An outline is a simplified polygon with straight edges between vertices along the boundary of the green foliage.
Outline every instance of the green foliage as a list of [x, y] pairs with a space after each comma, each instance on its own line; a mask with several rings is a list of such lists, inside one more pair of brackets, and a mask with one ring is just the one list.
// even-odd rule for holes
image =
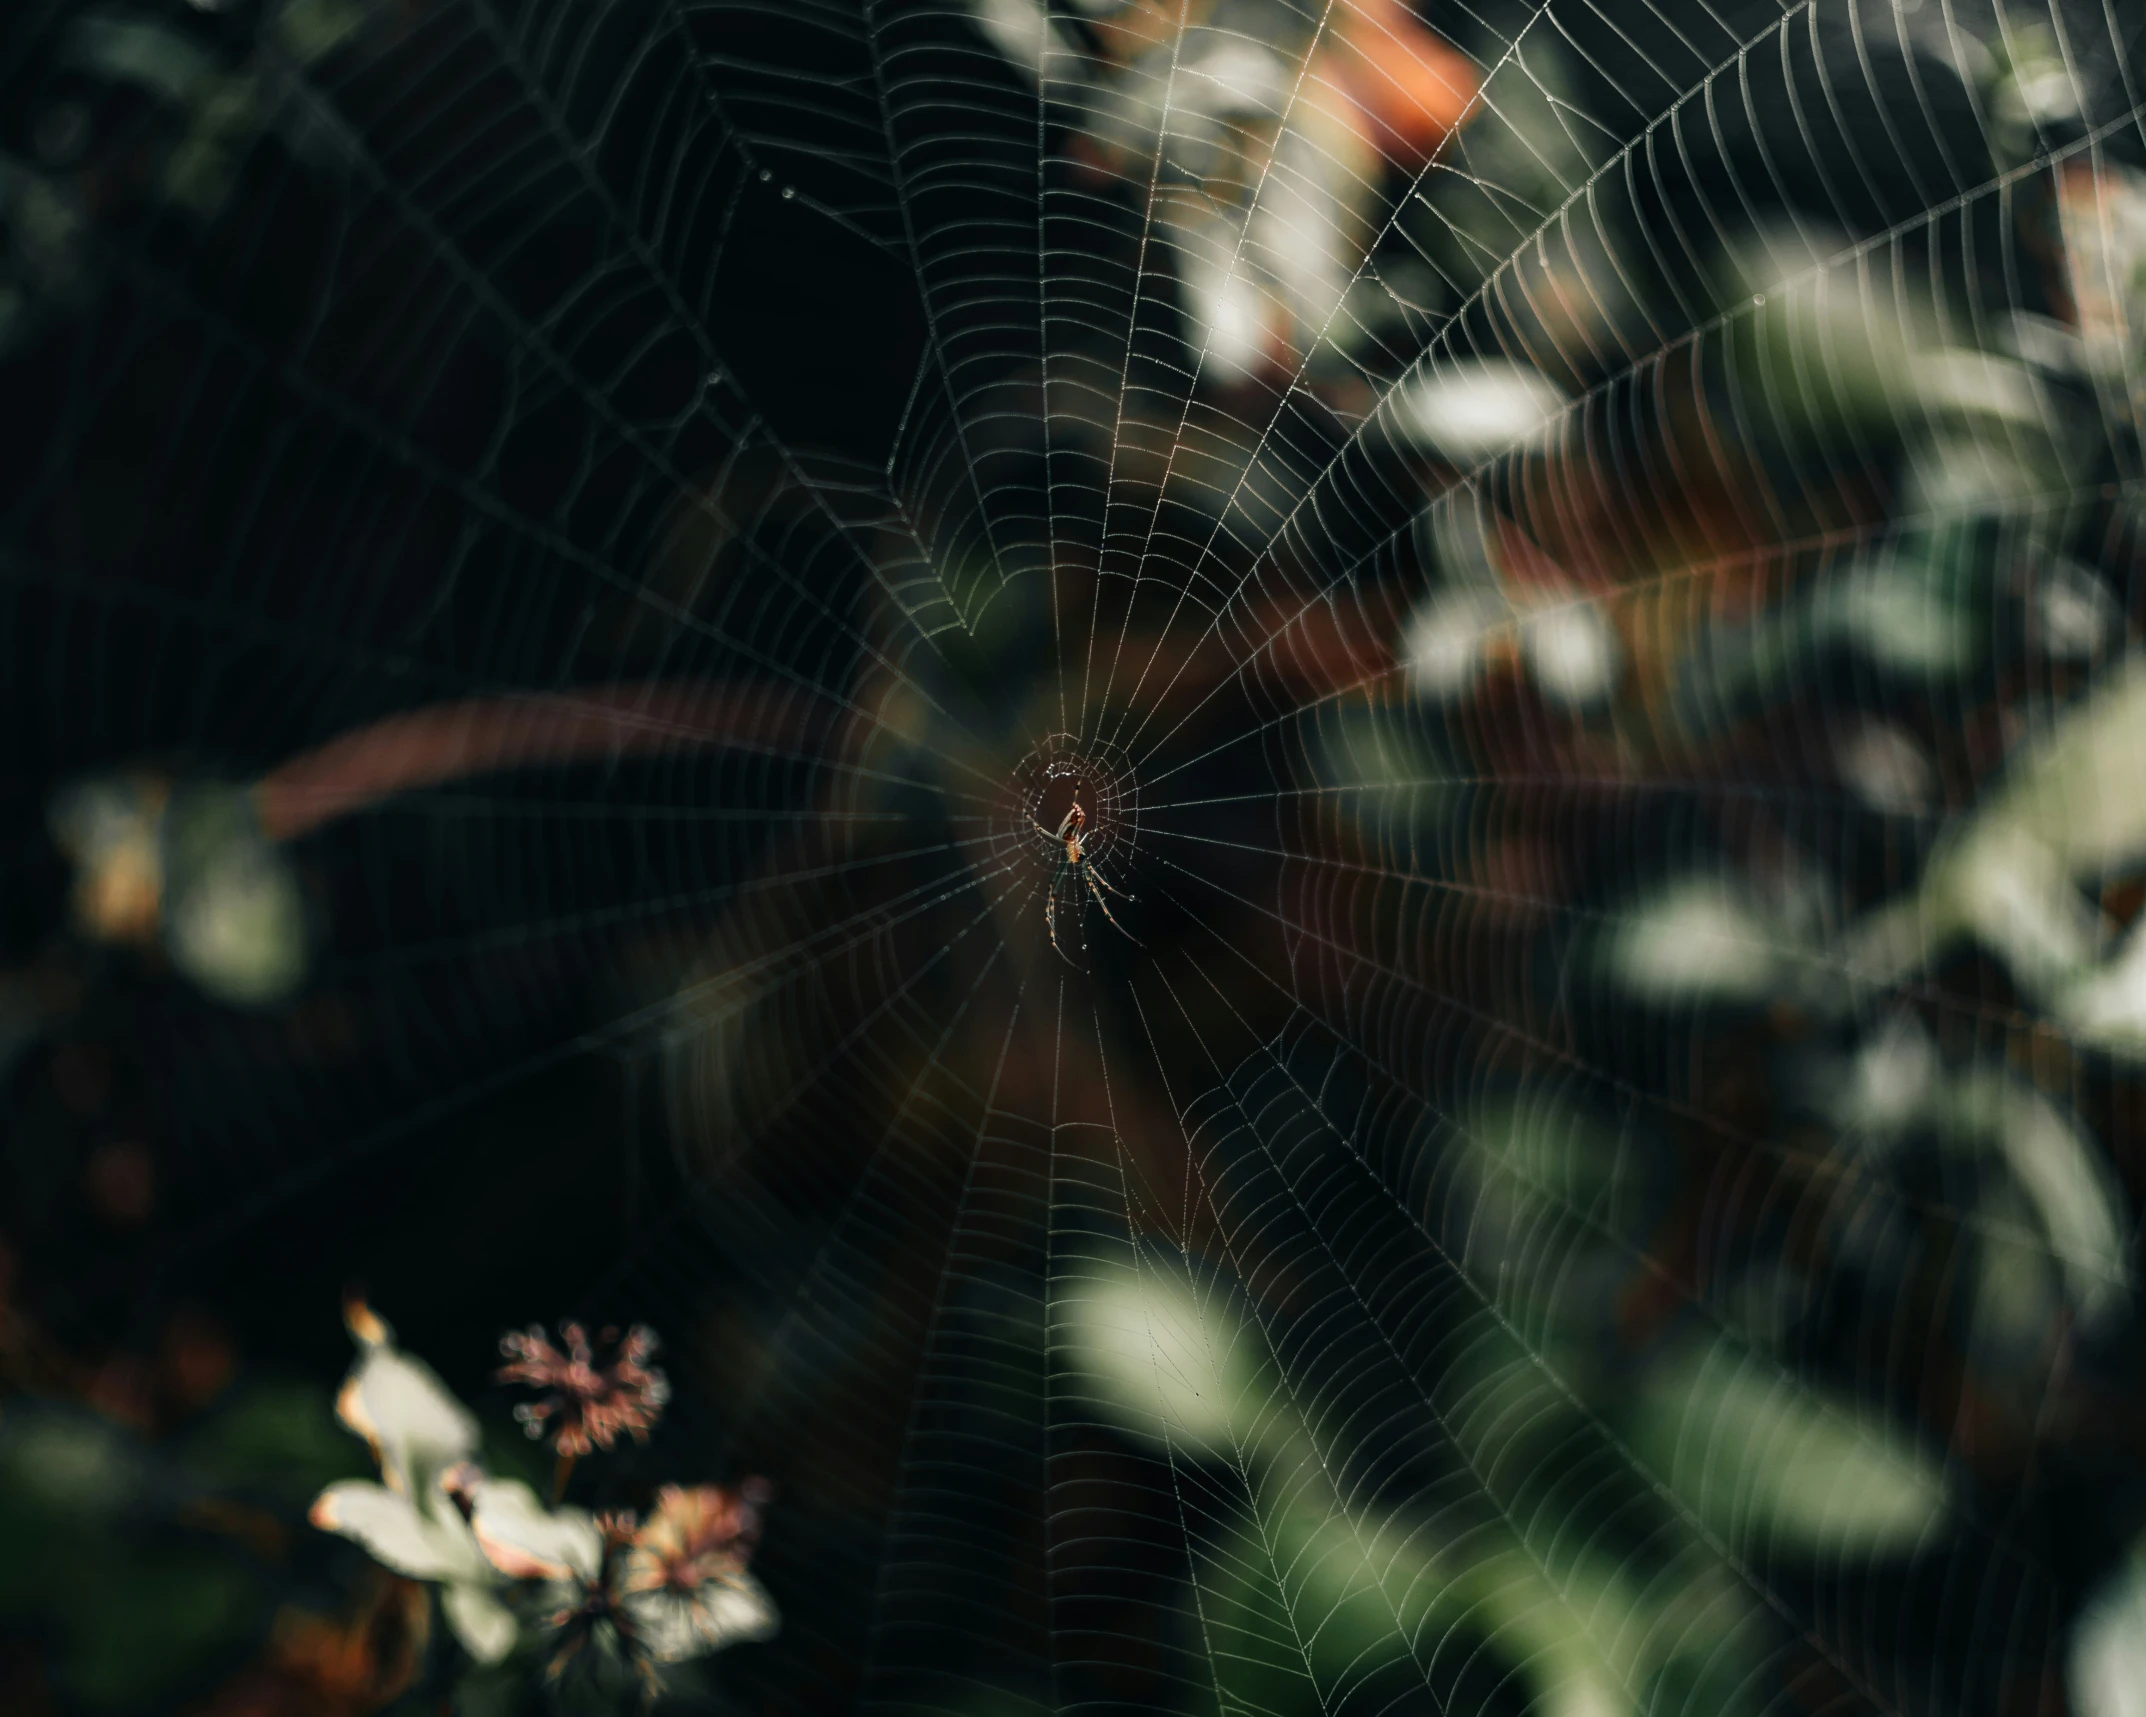
[[262, 1381], [243, 1386], [190, 1434], [184, 1445], [184, 1461], [204, 1485], [267, 1496], [282, 1504], [302, 1507], [325, 1485], [337, 1479], [363, 1476], [371, 1469], [363, 1451], [335, 1421], [331, 1392], [316, 1383]]
[[68, 1695], [97, 1710], [136, 1710], [188, 1687], [233, 1654], [260, 1625], [265, 1582], [259, 1563], [232, 1540], [187, 1527], [177, 1503], [191, 1488], [192, 1474], [171, 1467], [143, 1442], [88, 1414], [16, 1403], [0, 1419], [0, 1618], [52, 1638], [55, 1681]]
[[1947, 1485], [1942, 1465], [1897, 1431], [1875, 1422], [1851, 1401], [1829, 1397], [1735, 1340], [1722, 1340], [1665, 1369], [1636, 1415], [1634, 1447], [1682, 1505], [1733, 1548], [1769, 1555], [1907, 1555], [1946, 1529]]

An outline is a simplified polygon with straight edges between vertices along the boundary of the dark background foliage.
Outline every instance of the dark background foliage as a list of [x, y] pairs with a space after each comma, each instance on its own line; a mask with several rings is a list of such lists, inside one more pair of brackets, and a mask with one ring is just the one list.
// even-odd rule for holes
[[[2000, 160], [1974, 77], [1876, 27], [1890, 10], [1425, 8], [1484, 69], [1551, 30], [1568, 77], [1563, 146], [1591, 169], [1596, 247], [1634, 266], [1590, 338], [1552, 340], [1521, 281], [1568, 227], [1509, 196], [1508, 290], [1396, 290], [1349, 366], [1195, 389], [1196, 342], [1138, 182], [1090, 171], [1079, 119], [990, 51], [965, 8], [671, 1], [17, 6], [0, 23], [8, 319], [0, 348], [0, 1242], [14, 1423], [119, 1428], [106, 1491], [157, 1495], [144, 1523], [50, 1487], [1, 1515], [0, 1697], [28, 1711], [237, 1702], [277, 1615], [350, 1613], [364, 1559], [296, 1523], [310, 1490], [364, 1466], [326, 1398], [348, 1359], [339, 1298], [360, 1287], [496, 1430], [505, 1397], [489, 1381], [499, 1330], [535, 1318], [647, 1319], [678, 1397], [589, 1500], [641, 1504], [660, 1480], [771, 1476], [779, 1497], [758, 1566], [786, 1616], [782, 1636], [718, 1660], [730, 1702], [760, 1708], [1522, 1709], [1550, 1698], [1494, 1643], [1496, 1611], [1463, 1596], [1456, 1640], [1428, 1671], [1387, 1661], [1318, 1694], [1219, 1684], [1201, 1558], [1247, 1518], [1264, 1518], [1255, 1475], [1191, 1471], [1084, 1405], [1075, 1340], [1051, 1322], [1053, 1281], [1130, 1231], [1224, 1262], [1359, 1511], [1558, 1516], [1637, 1569], [1668, 1532], [1616, 1433], [1621, 1406], [1581, 1417], [1503, 1494], [1457, 1453], [1471, 1401], [1460, 1352], [1502, 1335], [1524, 1358], [1567, 1350], [1480, 1283], [1445, 1137], [1473, 1103], [1544, 1091], [1622, 1137], [1627, 1276], [1587, 1373], [1634, 1401], [1665, 1354], [1713, 1324], [1758, 1260], [1807, 1273], [1787, 1347], [1799, 1375], [1919, 1430], [1974, 1525], [1910, 1556], [1747, 1558], [1764, 1614], [1739, 1710], [2063, 1709], [2065, 1640], [2082, 1600], [2145, 1525], [2138, 1331], [2129, 1307], [2061, 1358], [1992, 1383], [1983, 1419], [1945, 1258], [1966, 1259], [1978, 1174], [1932, 1152], [1852, 1200], [1806, 1099], [1812, 1058], [1869, 1041], [1784, 983], [1770, 1005], [1635, 1005], [1583, 952], [1634, 900], [1694, 867], [1761, 871], [1770, 842], [1806, 853], [1850, 916], [1910, 885], [1945, 827], [1858, 804], [1824, 735], [1884, 714], [1922, 735], [1953, 813], [1998, 777], [2011, 714], [2055, 689], [1999, 625], [1958, 682], [1874, 670], [1850, 641], [1794, 656], [1760, 694], [1686, 667], [1613, 719], [1568, 724], [1523, 678], [1491, 683], [1465, 710], [1369, 699], [1385, 745], [1419, 744], [1460, 809], [1437, 828], [1380, 799], [1345, 694], [1392, 668], [1421, 592], [1438, 584], [1412, 524], [1446, 479], [1361, 428], [1374, 395], [1426, 349], [1526, 357], [1579, 403], [1595, 478], [1706, 534], [1739, 483], [1778, 502], [1779, 536], [1873, 539], [1906, 479], [1901, 438], [1809, 435], [1728, 317], [1719, 253], [1800, 216], [1978, 321], [2064, 315], [2050, 156], [2084, 140], [2115, 170], [2139, 76], [2135, 27], [2086, 6], [2061, 21], [2078, 54], [2078, 115]], [[69, 917], [70, 866], [50, 810], [71, 782], [143, 770], [232, 784], [411, 708], [623, 682], [756, 686], [781, 703], [786, 743], [567, 761], [445, 783], [285, 842], [313, 950], [299, 993], [268, 1008], [231, 1005]], [[963, 846], [995, 802], [1072, 652], [1065, 627], [1167, 641], [1187, 598], [1217, 623], [1122, 711], [1171, 783], [1097, 834], [1139, 896], [1138, 947], [1085, 914], [1079, 972], [1052, 964], [1041, 908]], [[1986, 952], [1956, 954], [1908, 988], [1955, 1060], [2013, 1066], [2076, 1112], [2112, 1165], [2129, 1219], [2145, 1180], [2133, 1068], [2036, 1021]], [[2112, 440], [2068, 476], [2065, 552], [2136, 622], [2135, 453]], [[1370, 274], [1407, 283], [1482, 185], [1398, 168]], [[1245, 473], [1234, 513], [1183, 476], [1140, 490], [1127, 520], [1110, 456], [1211, 435]], [[1478, 475], [1505, 517], [1528, 521], [1561, 479], [1514, 459]], [[1742, 435], [1719, 471], [1677, 481], [1688, 413]], [[1066, 404], [1084, 381], [1127, 412], [1096, 441]], [[1333, 614], [1333, 638], [1262, 649], [1280, 614]], [[213, 1566], [230, 1596], [204, 1620], [173, 1597]], [[884, 713], [898, 688], [937, 708], [919, 740]], [[1702, 1710], [1662, 1669], [1637, 1708]], [[830, 738], [841, 709], [881, 724], [865, 743]], [[1862, 1252], [1810, 1212], [1837, 1195]]]

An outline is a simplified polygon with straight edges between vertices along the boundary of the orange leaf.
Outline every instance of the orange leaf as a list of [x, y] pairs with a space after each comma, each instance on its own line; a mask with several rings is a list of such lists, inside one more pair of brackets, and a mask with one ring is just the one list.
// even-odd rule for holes
[[1471, 61], [1422, 24], [1405, 0], [1342, 0], [1338, 47], [1339, 73], [1360, 111], [1370, 140], [1387, 159], [1407, 165], [1428, 155], [1458, 126], [1479, 84]]

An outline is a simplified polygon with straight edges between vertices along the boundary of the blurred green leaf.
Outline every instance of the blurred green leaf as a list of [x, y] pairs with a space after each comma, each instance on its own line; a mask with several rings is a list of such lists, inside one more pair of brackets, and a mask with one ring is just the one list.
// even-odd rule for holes
[[2130, 1060], [2146, 1058], [2146, 919], [2131, 928], [2113, 956], [2102, 965], [2082, 975], [2059, 991], [2052, 1009], [2084, 1043]]
[[1615, 1717], [1640, 1710], [1646, 1688], [1673, 1685], [1706, 1689], [1717, 1717], [1754, 1709], [1747, 1687], [1752, 1650], [1750, 1605], [1707, 1557], [1688, 1557], [1677, 1578], [1654, 1582], [1655, 1598], [1645, 1600], [1623, 1571], [1583, 1551], [1526, 1545], [1508, 1523], [1481, 1522], [1441, 1535], [1423, 1523], [1366, 1518], [1340, 1505], [1313, 1455], [1292, 1464], [1275, 1462], [1255, 1513], [1202, 1580], [1201, 1606], [1229, 1707], [1279, 1712], [1326, 1711], [1354, 1697], [1390, 1704], [1429, 1684], [1449, 1686], [1487, 1654], [1500, 1680], [1518, 1679], [1532, 1708], [1551, 1717]]
[[1887, 669], [1922, 679], [1948, 678], [1969, 670], [1982, 656], [1982, 630], [1976, 615], [1926, 561], [1894, 553], [1855, 563], [1821, 582], [1811, 593], [1813, 639], [1847, 644]]
[[1780, 987], [1787, 944], [1781, 928], [1750, 896], [1716, 874], [1701, 874], [1677, 879], [1620, 913], [1605, 942], [1608, 972], [1616, 986], [1641, 999], [1663, 1005], [1720, 1003], [1755, 1004], [1772, 999]]
[[[1610, 1332], [1603, 1326], [1638, 1252], [1636, 1230], [1652, 1219], [1647, 1165], [1632, 1141], [1623, 1140], [1589, 1114], [1546, 1093], [1534, 1092], [1476, 1109], [1456, 1128], [1452, 1156], [1469, 1186], [1462, 1255], [1471, 1277], [1496, 1284], [1496, 1297], [1506, 1312], [1522, 1319], [1528, 1344], [1550, 1360], [1557, 1375], [1585, 1390], [1599, 1372]], [[1460, 1364], [1472, 1378], [1468, 1396], [1480, 1408], [1514, 1388], [1533, 1398], [1545, 1388], [1540, 1372], [1506, 1335], [1486, 1332]], [[1518, 1422], [1558, 1408], [1554, 1402], [1540, 1402]]]
[[1367, 835], [1406, 850], [1421, 829], [1443, 822], [1458, 802], [1453, 769], [1423, 730], [1420, 718], [1407, 706], [1380, 703], [1355, 706], [1319, 722], [1323, 774]]
[[488, 1419], [480, 1420], [482, 1441], [479, 1453], [481, 1466], [494, 1477], [520, 1481], [547, 1492], [554, 1476], [555, 1460], [547, 1444], [540, 1438], [533, 1439], [520, 1429]]
[[87, 1413], [17, 1406], [0, 1421], [0, 1488], [14, 1512], [41, 1521], [65, 1521], [75, 1528], [110, 1521], [137, 1504], [152, 1485], [146, 1456], [138, 1442], [107, 1421]]
[[2047, 1250], [2062, 1268], [2069, 1298], [2090, 1323], [2118, 1308], [2130, 1284], [2130, 1236], [2121, 1186], [2099, 1149], [2068, 1111], [2002, 1071], [1982, 1069], [1956, 1078], [1946, 1087], [1948, 1135], [1953, 1140], [1999, 1153], [2016, 1185], [2026, 1194]]
[[1098, 1241], [1099, 1252], [1080, 1263], [1054, 1297], [1059, 1334], [1093, 1384], [1099, 1408], [1121, 1427], [1155, 1444], [1203, 1458], [1223, 1458], [1259, 1441], [1266, 1432], [1269, 1414], [1263, 1349], [1237, 1317], [1221, 1274], [1152, 1248], [1130, 1249]]
[[309, 957], [305, 902], [286, 852], [262, 834], [251, 795], [243, 789], [201, 783], [175, 793], [164, 827], [165, 939], [175, 966], [209, 995], [233, 1005], [258, 1006], [283, 1001], [303, 982]]
[[452, 1708], [457, 1717], [516, 1717], [533, 1705], [530, 1695], [531, 1674], [527, 1663], [519, 1659], [510, 1659], [502, 1663], [473, 1665], [456, 1682], [452, 1698]]
[[2091, 1593], [2078, 1614], [2069, 1642], [2068, 1661], [2070, 1689], [2077, 1717], [2146, 1717], [2146, 1547], [2135, 1545], [2123, 1562]]
[[1903, 1435], [1855, 1407], [1797, 1379], [1775, 1362], [1725, 1338], [1700, 1351], [1654, 1384], [1638, 1414], [1635, 1441], [1639, 1453], [1706, 1525], [1737, 1547], [1805, 1555], [1906, 1554], [1943, 1531], [1948, 1491], [1942, 1466]]
[[361, 0], [285, 0], [276, 17], [277, 35], [283, 47], [302, 64], [311, 64], [338, 49], [363, 27], [372, 8]]
[[205, 1482], [302, 1503], [335, 1479], [371, 1476], [373, 1468], [364, 1450], [335, 1420], [331, 1391], [315, 1384], [278, 1382], [254, 1384], [238, 1392], [193, 1433], [184, 1448], [188, 1467]]
[[1918, 893], [1873, 912], [1852, 935], [1850, 962], [1868, 981], [1886, 982], [1934, 957], [1961, 935], [1972, 934], [2005, 959], [2017, 981], [2107, 1032], [2126, 1017], [2121, 990], [2095, 989], [2088, 970], [2101, 933], [2098, 915], [2077, 889], [2078, 878], [2111, 872], [2146, 855], [2146, 659], [2134, 656], [2011, 758], [2003, 780], [1931, 861]]
[[1616, 1181], [1623, 1153], [1616, 1135], [1577, 1107], [1542, 1092], [1530, 1092], [1505, 1102], [1484, 1105], [1459, 1131], [1483, 1194], [1490, 1197], [1502, 1183], [1547, 1195], [1576, 1212], [1588, 1210]]
[[167, 1538], [161, 1509], [176, 1487], [139, 1440], [91, 1415], [16, 1405], [0, 1423], [0, 1617], [55, 1634], [54, 1682], [65, 1695], [95, 1709], [138, 1708], [204, 1672], [221, 1654], [230, 1653], [260, 1620], [259, 1582], [236, 1545], [225, 1539]]
[[88, 1584], [64, 1608], [64, 1625], [70, 1650], [62, 1683], [86, 1703], [103, 1708], [136, 1707], [200, 1674], [221, 1653], [228, 1652], [258, 1624], [260, 1608], [258, 1581], [227, 1559], [210, 1555], [142, 1554], [131, 1549], [100, 1562]]
[[1209, 1573], [1200, 1601], [1228, 1706], [1278, 1712], [1323, 1711], [1366, 1685], [1422, 1686], [1426, 1666], [1437, 1651], [1465, 1655], [1466, 1647], [1451, 1636], [1465, 1616], [1451, 1589], [1451, 1571], [1440, 1566], [1427, 1544], [1400, 1528], [1357, 1521], [1340, 1508], [1318, 1474], [1305, 1483], [1276, 1481], [1255, 1522], [1248, 1522]]

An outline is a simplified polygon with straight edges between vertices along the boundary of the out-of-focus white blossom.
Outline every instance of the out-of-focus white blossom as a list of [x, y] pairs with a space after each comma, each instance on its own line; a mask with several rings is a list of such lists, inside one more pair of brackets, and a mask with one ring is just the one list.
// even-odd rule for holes
[[1547, 604], [1525, 618], [1520, 633], [1522, 655], [1535, 685], [1549, 701], [1574, 709], [1589, 708], [1606, 701], [1614, 689], [1622, 666], [1622, 648], [1616, 632], [1598, 605], [1584, 600], [1565, 600]]
[[1262, 1437], [1265, 1400], [1259, 1356], [1214, 1273], [1189, 1270], [1177, 1259], [1146, 1247], [1137, 1252], [1116, 1250], [1087, 1262], [1058, 1293], [1056, 1305], [1064, 1333], [1105, 1410], [1123, 1427], [1152, 1443], [1203, 1458], [1231, 1458]]
[[2082, 158], [2067, 162], [2056, 174], [2069, 286], [2088, 372], [2098, 383], [2106, 406], [2112, 406], [2136, 428], [2146, 417], [2146, 373], [2139, 360], [2146, 355], [2146, 174], [2129, 167]]
[[1870, 808], [1892, 815], [1906, 815], [1928, 810], [1937, 802], [1938, 784], [1935, 768], [1922, 746], [1902, 728], [1882, 719], [1864, 721], [1840, 742], [1835, 754], [1842, 781]]
[[2059, 662], [2084, 663], [2096, 661], [2118, 644], [2124, 629], [2123, 607], [2105, 580], [2091, 570], [2061, 555], [2043, 559], [2023, 581], [2032, 640], [2043, 655]]
[[973, 10], [980, 32], [1008, 61], [1040, 82], [1053, 55], [1076, 53], [1076, 46], [1051, 18], [1041, 0], [974, 0]]
[[1620, 913], [1608, 941], [1609, 972], [1619, 987], [1644, 1000], [1671, 1005], [1712, 1002], [1755, 1003], [1772, 997], [1778, 989], [1785, 947], [1780, 931], [1752, 898], [1717, 876], [1697, 875], [1677, 880]]
[[2056, 1012], [2083, 1042], [2129, 1057], [2146, 1056], [2146, 918], [2129, 929], [2112, 957], [2064, 989], [2057, 999]]
[[1936, 1045], [1913, 1012], [1903, 1008], [1895, 1010], [1861, 1043], [1834, 1095], [1835, 1116], [1852, 1140], [1883, 1149], [1903, 1130], [1926, 1115], [1937, 1091], [1940, 1067]]
[[[1848, 1140], [1867, 1158], [1885, 1158], [1911, 1129], [1923, 1129], [1951, 1154], [1996, 1161], [2013, 1193], [2007, 1197], [2022, 1219], [1985, 1225], [2007, 1245], [2026, 1247], [2055, 1267], [2063, 1297], [2088, 1326], [2103, 1323], [2127, 1303], [2132, 1281], [2131, 1232], [2124, 1197], [2107, 1160], [2070, 1112], [1998, 1067], [1946, 1067], [1915, 1013], [1903, 1008], [1889, 1015], [1866, 1039], [1827, 1091], [1828, 1105]], [[2024, 1291], [2024, 1266], [1994, 1256], [1991, 1268]]]
[[1819, 584], [1812, 592], [1814, 634], [1821, 640], [1835, 641], [1894, 671], [1924, 679], [1956, 675], [1970, 668], [1978, 658], [1979, 640], [1973, 618], [1933, 576], [1930, 569], [1911, 555], [1887, 552], [1850, 563]]
[[1928, 866], [1919, 892], [1873, 913], [1851, 938], [1849, 966], [1867, 981], [1882, 981], [1933, 958], [1965, 934], [2004, 958], [2019, 983], [2099, 1031], [2118, 1031], [2127, 1017], [2131, 968], [2121, 964], [2094, 972], [2103, 930], [2100, 915], [2077, 886], [2081, 878], [2104, 875], [2146, 856], [2146, 657], [2107, 672], [2089, 696], [2015, 751], [2001, 783], [1949, 838]]
[[240, 788], [202, 786], [177, 794], [165, 819], [164, 856], [167, 890], [164, 942], [176, 968], [210, 996], [239, 1005], [268, 1005], [286, 998], [303, 983], [307, 964], [306, 911], [298, 882], [284, 849], [262, 834], [250, 795]]
[[1512, 450], [1556, 420], [1567, 404], [1562, 390], [1530, 366], [1500, 359], [1451, 361], [1420, 366], [1393, 391], [1392, 410], [1399, 432], [1419, 448], [1451, 464], [1468, 468]]
[[2146, 1717], [2146, 1546], [2135, 1545], [2127, 1558], [2092, 1592], [2074, 1620], [2068, 1651], [2068, 1683], [2078, 1717]]
[[78, 926], [93, 939], [112, 944], [152, 944], [161, 924], [164, 888], [160, 827], [171, 789], [160, 777], [112, 777], [93, 778], [62, 791], [53, 801], [48, 819], [56, 842], [75, 866], [71, 903]]
[[1206, 380], [1224, 386], [1303, 364], [1323, 341], [1343, 342], [1342, 309], [1371, 245], [1384, 162], [1419, 158], [1459, 123], [1477, 86], [1473, 68], [1397, 0], [1340, 0], [1323, 18], [1245, 0], [1222, 0], [1181, 13], [1094, 5], [1090, 15], [1132, 22], [1099, 32], [1099, 50], [1087, 48], [1037, 0], [969, 0], [976, 27], [1009, 63], [1071, 110], [1089, 157], [1159, 187], [1154, 224], [1176, 266], [1189, 346]]
[[1623, 669], [1624, 646], [1599, 604], [1564, 591], [1521, 606], [1490, 588], [1461, 586], [1438, 589], [1418, 606], [1405, 625], [1399, 655], [1406, 683], [1416, 696], [1437, 703], [1455, 702], [1472, 692], [1477, 675], [1495, 655], [1517, 655], [1530, 681], [1547, 702], [1575, 711], [1597, 706], [1611, 694]]
[[216, 1000], [243, 1006], [268, 1005], [285, 999], [303, 983], [308, 961], [306, 907], [298, 879], [283, 849], [263, 835], [250, 794], [240, 788], [204, 781], [175, 785], [154, 774], [97, 777], [64, 790], [53, 802], [49, 820], [56, 840], [75, 866], [73, 909], [80, 930], [101, 943], [162, 948], [179, 973]]
[[1462, 589], [1437, 591], [1418, 606], [1405, 626], [1400, 655], [1406, 682], [1415, 695], [1437, 702], [1456, 701], [1471, 689], [1482, 658], [1485, 635], [1508, 617], [1505, 605], [1487, 591]]
[[2131, 1280], [2130, 1233], [2122, 1191], [2104, 1157], [2071, 1114], [2031, 1087], [1996, 1071], [1980, 1071], [1946, 1083], [1947, 1119], [1955, 1138], [1983, 1142], [1998, 1153], [2030, 1206], [2043, 1248], [2061, 1272], [2066, 1296], [2087, 1325], [2101, 1325], [2127, 1302]]

